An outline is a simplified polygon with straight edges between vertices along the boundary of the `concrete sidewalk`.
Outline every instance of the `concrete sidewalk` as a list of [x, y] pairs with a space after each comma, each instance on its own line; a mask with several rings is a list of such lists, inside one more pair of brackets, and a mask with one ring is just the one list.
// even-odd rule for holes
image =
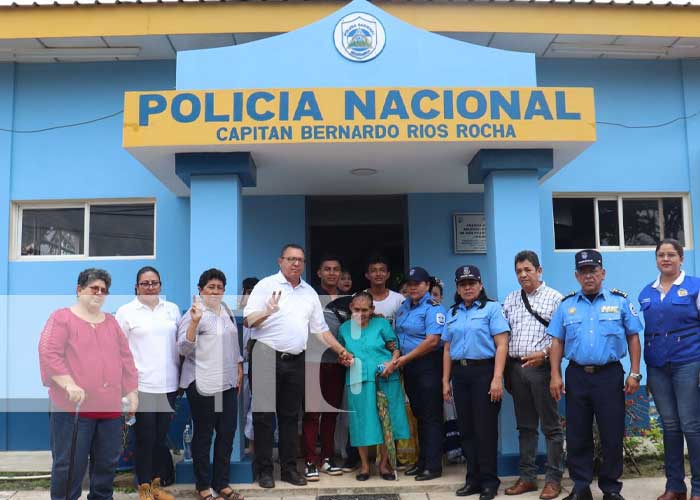
[[[404, 478], [392, 485], [383, 480], [384, 485], [370, 484], [360, 487], [354, 486], [359, 483], [352, 478], [339, 479], [334, 487], [325, 488], [324, 483], [330, 485], [331, 481], [323, 480], [316, 485], [291, 489], [283, 486], [270, 490], [262, 491], [258, 488], [240, 488], [247, 500], [315, 500], [318, 495], [343, 493], [344, 494], [354, 494], [371, 493], [376, 494], [399, 493], [401, 500], [454, 500], [458, 498], [454, 494], [454, 485], [449, 481], [432, 480], [430, 485], [418, 485], [415, 481]], [[625, 480], [622, 493], [626, 500], [654, 500], [663, 490], [664, 478], [638, 478]], [[34, 491], [0, 491], [0, 500], [49, 500], [49, 493], [44, 489]], [[176, 488], [167, 488], [179, 499], [194, 499], [194, 486], [181, 485]], [[525, 500], [537, 500], [539, 493], [530, 493], [515, 497], [503, 497], [503, 488], [511, 483], [512, 478], [503, 478], [504, 483], [499, 492], [499, 498], [509, 498]], [[139, 496], [135, 493], [115, 493], [114, 500], [137, 500]], [[595, 487], [592, 495], [595, 500], [602, 500], [602, 495]], [[565, 484], [566, 490], [570, 488], [571, 483], [567, 480]], [[560, 500], [568, 493], [562, 493]]]
[[[442, 477], [428, 482], [418, 482], [401, 474], [398, 481], [384, 481], [375, 474], [367, 482], [358, 482], [355, 478], [355, 473], [333, 476], [322, 475], [321, 480], [303, 487], [295, 487], [279, 480], [277, 475], [277, 487], [273, 489], [262, 489], [256, 484], [239, 484], [234, 486], [249, 500], [314, 500], [320, 495], [347, 494], [378, 494], [399, 493], [402, 500], [452, 500], [458, 498], [453, 494], [464, 482], [465, 469], [463, 465], [447, 466]], [[0, 476], [5, 472], [50, 472], [51, 457], [49, 452], [1, 452], [0, 457]], [[653, 500], [664, 491], [665, 478], [660, 477], [651, 478], [628, 478], [624, 480], [623, 494], [626, 500]], [[50, 500], [48, 490], [18, 491], [12, 490], [12, 481], [0, 481], [0, 500]], [[194, 500], [194, 485], [180, 484], [167, 488], [179, 499]], [[136, 500], [139, 496], [135, 493], [115, 493], [114, 500]], [[504, 476], [499, 494], [504, 498], [503, 490], [514, 482], [515, 478]], [[539, 491], [517, 497], [507, 497], [525, 500], [535, 500], [539, 498]], [[571, 480], [565, 479], [564, 486], [566, 491], [559, 498], [566, 496], [571, 487]], [[597, 500], [602, 499], [602, 494], [593, 486], [593, 497]]]

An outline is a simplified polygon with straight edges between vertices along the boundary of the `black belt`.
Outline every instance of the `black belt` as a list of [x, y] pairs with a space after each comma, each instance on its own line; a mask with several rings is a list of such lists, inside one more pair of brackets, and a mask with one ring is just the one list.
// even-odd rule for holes
[[493, 358], [488, 358], [484, 359], [460, 359], [452, 361], [453, 366], [456, 365], [465, 367], [468, 366], [475, 366], [490, 365], [494, 363], [495, 359]]
[[519, 363], [523, 363], [523, 361], [522, 357], [520, 357], [508, 356], [508, 362]]
[[302, 352], [297, 354], [293, 354], [285, 352], [282, 352], [276, 351], [277, 356], [280, 360], [287, 361], [291, 361], [296, 359], [302, 356], [304, 354], [303, 350]]
[[583, 365], [571, 360], [568, 363], [572, 366], [580, 368], [585, 372], [590, 374], [594, 374], [599, 372], [607, 368], [611, 367], [615, 365], [620, 365], [620, 361], [615, 361], [611, 362], [601, 365]]

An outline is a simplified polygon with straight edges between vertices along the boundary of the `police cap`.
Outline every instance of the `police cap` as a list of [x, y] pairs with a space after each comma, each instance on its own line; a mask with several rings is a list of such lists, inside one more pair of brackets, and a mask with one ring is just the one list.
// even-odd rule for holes
[[455, 282], [457, 283], [463, 280], [468, 280], [481, 281], [481, 276], [479, 268], [476, 266], [470, 265], [458, 267], [455, 273]]
[[602, 255], [596, 250], [587, 249], [577, 252], [575, 255], [575, 266], [576, 270], [580, 270], [581, 268], [589, 266], [598, 267], [602, 267]]
[[430, 275], [424, 268], [420, 267], [412, 267], [409, 271], [408, 275], [406, 276], [406, 280], [410, 282], [410, 281], [419, 282], [430, 282]]

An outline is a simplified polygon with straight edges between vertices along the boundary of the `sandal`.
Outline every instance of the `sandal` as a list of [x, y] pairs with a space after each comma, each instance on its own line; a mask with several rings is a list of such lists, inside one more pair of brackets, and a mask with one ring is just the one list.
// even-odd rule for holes
[[[244, 496], [229, 486], [223, 488], [229, 490], [228, 492], [222, 491], [224, 490], [219, 490], [218, 493], [220, 497], [226, 500], [244, 500]], [[204, 499], [207, 500], [209, 499]]]
[[[201, 492], [197, 491], [195, 491], [194, 495], [197, 500], [215, 500], [215, 497], [212, 495], [210, 489], [209, 492], [206, 496], [201, 495]], [[204, 491], [208, 491], [206, 490], [201, 490]]]

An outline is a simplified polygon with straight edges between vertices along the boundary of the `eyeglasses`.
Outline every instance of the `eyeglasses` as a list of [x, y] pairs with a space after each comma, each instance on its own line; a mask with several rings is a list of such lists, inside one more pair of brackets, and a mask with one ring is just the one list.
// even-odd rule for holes
[[304, 258], [296, 257], [283, 257], [283, 258], [287, 263], [292, 264], [302, 264], [306, 261], [305, 260]]
[[98, 286], [96, 285], [92, 285], [92, 286], [85, 287], [93, 293], [91, 294], [97, 295], [99, 294], [103, 295], [107, 295], [109, 294], [109, 290], [105, 287]]
[[158, 281], [142, 281], [138, 283], [139, 286], [145, 288], [156, 288], [160, 286], [162, 282]]

